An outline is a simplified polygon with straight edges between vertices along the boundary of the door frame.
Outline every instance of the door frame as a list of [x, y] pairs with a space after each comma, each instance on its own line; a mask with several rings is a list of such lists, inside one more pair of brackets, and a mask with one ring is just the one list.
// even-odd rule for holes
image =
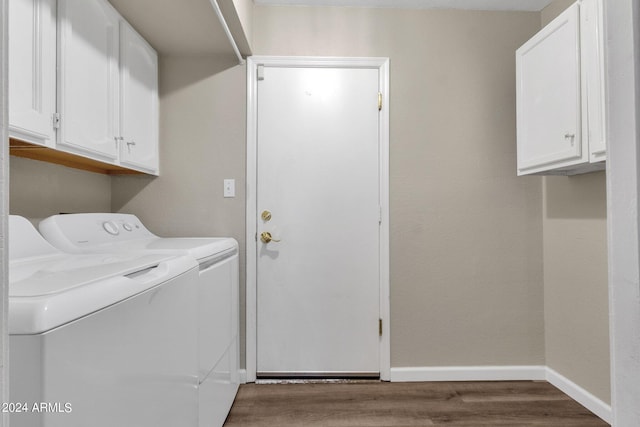
[[382, 94], [383, 104], [380, 114], [379, 127], [379, 182], [381, 211], [379, 263], [380, 272], [379, 306], [383, 329], [379, 342], [380, 378], [385, 381], [390, 381], [390, 299], [389, 222], [389, 58], [297, 57], [275, 56], [252, 56], [247, 59], [247, 131], [246, 222], [246, 376], [247, 382], [256, 381], [257, 359], [257, 184], [257, 99], [258, 66], [270, 67], [333, 68], [358, 68], [377, 69], [379, 73], [379, 90]]

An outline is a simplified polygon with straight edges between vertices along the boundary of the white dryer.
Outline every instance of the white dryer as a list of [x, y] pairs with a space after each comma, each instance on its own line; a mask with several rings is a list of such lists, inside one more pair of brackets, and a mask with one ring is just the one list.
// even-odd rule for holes
[[189, 257], [164, 254], [113, 254], [75, 255], [63, 253], [47, 243], [27, 219], [16, 216], [9, 217], [9, 321], [10, 345], [10, 422], [13, 427], [154, 427], [197, 426], [197, 336], [194, 330], [197, 320], [197, 264]]
[[239, 386], [239, 347], [238, 244], [233, 238], [162, 238], [151, 233], [135, 215], [107, 213], [83, 213], [52, 216], [40, 222], [39, 231], [53, 245], [66, 252], [79, 253], [111, 252], [120, 253], [135, 253], [186, 254], [196, 259], [199, 265], [198, 328], [198, 350], [199, 425], [203, 427], [222, 426], [232, 405]]

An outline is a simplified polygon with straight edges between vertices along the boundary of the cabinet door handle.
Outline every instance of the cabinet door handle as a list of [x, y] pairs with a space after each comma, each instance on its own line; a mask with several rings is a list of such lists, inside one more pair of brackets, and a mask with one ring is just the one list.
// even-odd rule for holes
[[132, 147], [137, 144], [136, 143], [135, 141], [127, 141], [127, 149], [129, 152], [130, 155], [131, 153], [131, 147]]
[[571, 141], [571, 146], [574, 146], [575, 136], [575, 134], [573, 133], [566, 133], [564, 136], [565, 139], [570, 139]]

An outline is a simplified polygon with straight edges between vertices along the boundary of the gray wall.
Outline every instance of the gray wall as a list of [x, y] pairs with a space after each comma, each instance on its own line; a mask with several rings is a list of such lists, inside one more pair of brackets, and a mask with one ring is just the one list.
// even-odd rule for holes
[[[606, 334], [606, 261], [604, 238], [604, 174], [547, 178], [515, 176], [515, 49], [540, 28], [540, 13], [431, 11], [344, 8], [258, 7], [254, 10], [254, 53], [264, 55], [386, 56], [391, 58], [391, 264], [392, 366], [512, 365], [546, 363], [604, 400], [608, 400], [608, 356]], [[157, 178], [126, 176], [112, 178], [25, 159], [11, 158], [11, 212], [37, 218], [63, 211], [119, 211], [136, 213], [156, 233], [167, 236], [231, 235], [244, 244], [245, 110], [245, 68], [228, 62], [204, 58], [160, 57], [161, 176]], [[236, 178], [237, 198], [222, 199], [222, 179]], [[542, 16], [550, 16], [555, 3]]]
[[[386, 56], [391, 58], [392, 366], [539, 364], [544, 362], [541, 201], [540, 178], [515, 178], [515, 87], [513, 51], [539, 28], [539, 14], [429, 11], [398, 11], [378, 9], [256, 7], [254, 14], [254, 50], [256, 54]], [[112, 209], [137, 213], [154, 231], [164, 235], [231, 235], [244, 242], [244, 160], [245, 104], [244, 68], [203, 59], [187, 58], [161, 58], [161, 177], [154, 179], [134, 177], [114, 177]], [[222, 199], [222, 178], [237, 178], [238, 198]]]
[[[160, 176], [156, 178], [141, 176], [116, 176], [112, 182], [112, 210], [135, 212], [151, 230], [166, 236], [230, 235], [244, 241], [245, 113], [246, 96], [245, 79], [246, 68], [235, 63], [206, 58], [161, 57], [159, 66], [160, 124]], [[236, 198], [223, 198], [223, 178], [236, 178]]]
[[515, 177], [515, 49], [539, 29], [539, 13], [401, 10], [346, 8], [280, 7], [256, 7], [254, 14], [254, 53], [264, 55], [377, 56], [390, 57], [391, 199], [391, 317], [392, 367], [429, 366], [544, 364], [541, 180], [537, 177]]
[[[244, 307], [245, 174], [246, 132], [246, 68], [234, 62], [194, 57], [161, 57], [159, 63], [160, 129], [160, 176], [156, 178], [136, 176], [121, 176], [112, 178], [112, 211], [137, 214], [150, 230], [162, 236], [230, 236], [236, 238], [240, 244], [241, 307]], [[223, 181], [226, 177], [236, 179], [236, 198], [223, 198]], [[241, 360], [244, 361], [244, 315], [240, 323], [241, 339]]]
[[232, 0], [247, 40], [252, 44], [253, 40], [253, 0]]
[[54, 214], [78, 212], [109, 212], [111, 208], [111, 178], [106, 175], [93, 173], [44, 162], [11, 156], [10, 161], [10, 213], [23, 216], [32, 219], [41, 219]]
[[[541, 178], [515, 178], [515, 88], [514, 50], [539, 28], [539, 14], [448, 11], [398, 11], [382, 9], [277, 7], [256, 7], [254, 18], [254, 50], [255, 54], [291, 55], [387, 56], [391, 58], [391, 288], [392, 366], [510, 365], [544, 363]], [[160, 178], [119, 177], [113, 179], [112, 210], [135, 212], [155, 231], [164, 235], [206, 235], [229, 234], [244, 241], [244, 158], [245, 104], [244, 68], [202, 59], [161, 58], [161, 174]], [[237, 178], [239, 191], [237, 199], [221, 198], [222, 178]]]
[[[609, 318], [607, 264], [606, 176], [603, 172], [570, 177], [545, 177], [543, 185], [544, 273], [546, 362], [548, 366], [570, 379], [607, 403], [611, 402], [609, 340]], [[542, 11], [542, 25], [546, 25], [574, 1], [558, 0]]]

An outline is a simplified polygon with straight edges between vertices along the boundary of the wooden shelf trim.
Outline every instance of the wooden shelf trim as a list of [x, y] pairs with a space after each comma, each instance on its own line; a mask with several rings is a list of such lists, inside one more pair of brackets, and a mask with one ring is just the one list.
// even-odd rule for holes
[[106, 163], [70, 153], [26, 142], [12, 138], [10, 138], [9, 143], [10, 155], [25, 158], [57, 164], [72, 168], [109, 175], [130, 174], [139, 174], [143, 175], [145, 173]]

